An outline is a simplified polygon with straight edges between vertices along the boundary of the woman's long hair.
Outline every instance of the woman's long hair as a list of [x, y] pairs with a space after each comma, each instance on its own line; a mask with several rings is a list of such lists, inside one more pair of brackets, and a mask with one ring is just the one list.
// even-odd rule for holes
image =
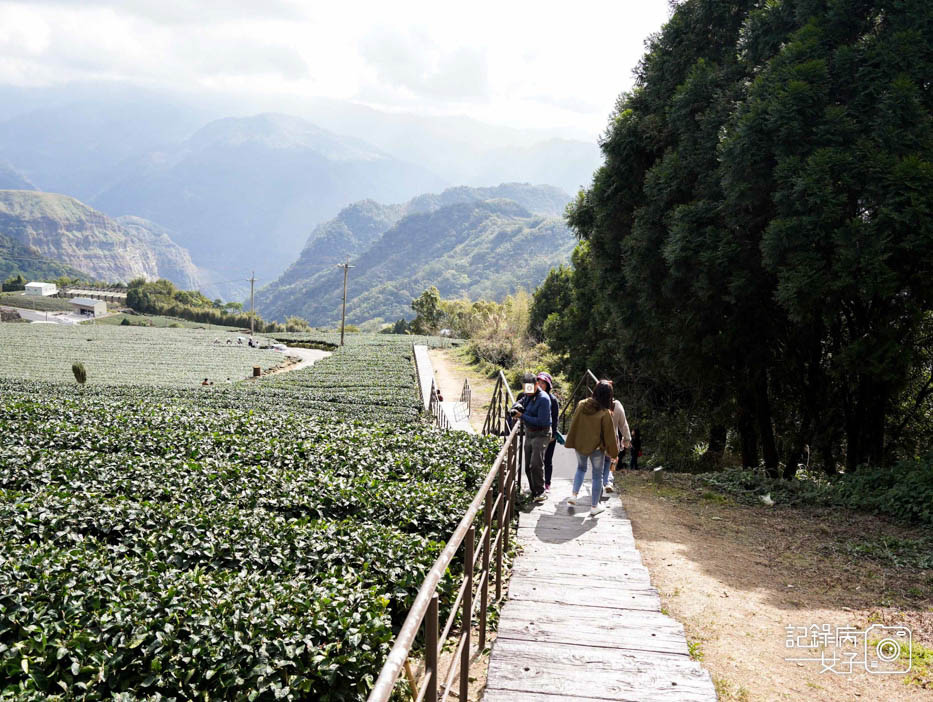
[[593, 394], [593, 398], [602, 408], [607, 410], [611, 408], [613, 403], [613, 389], [611, 383], [606, 380], [600, 380], [595, 387]]

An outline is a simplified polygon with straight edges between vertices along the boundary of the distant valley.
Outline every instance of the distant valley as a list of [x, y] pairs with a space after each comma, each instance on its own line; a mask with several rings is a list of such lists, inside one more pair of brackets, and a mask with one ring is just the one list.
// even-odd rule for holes
[[[248, 118], [230, 118], [210, 123], [173, 150], [149, 155], [131, 174], [94, 198], [93, 205], [113, 214], [132, 214], [156, 221], [177, 232], [178, 243], [188, 249], [197, 264], [214, 273], [213, 281], [225, 281], [244, 271], [255, 270], [258, 277], [269, 280], [297, 255], [313, 224], [332, 217], [345, 204], [366, 197], [389, 202], [441, 186], [442, 181], [425, 169], [396, 160], [357, 140], [331, 134], [303, 120], [282, 115], [261, 115]], [[225, 298], [244, 294], [248, 288], [216, 285]]]

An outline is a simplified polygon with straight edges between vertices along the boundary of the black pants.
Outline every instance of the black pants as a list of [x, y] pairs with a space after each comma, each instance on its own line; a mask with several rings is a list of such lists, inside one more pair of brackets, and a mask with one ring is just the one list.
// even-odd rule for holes
[[556, 440], [552, 440], [548, 445], [545, 452], [544, 461], [544, 485], [549, 486], [551, 482], [553, 470], [553, 457], [557, 443]]
[[528, 477], [530, 490], [534, 498], [544, 493], [544, 458], [550, 437], [550, 431], [528, 431], [525, 437], [524, 453], [526, 473]]

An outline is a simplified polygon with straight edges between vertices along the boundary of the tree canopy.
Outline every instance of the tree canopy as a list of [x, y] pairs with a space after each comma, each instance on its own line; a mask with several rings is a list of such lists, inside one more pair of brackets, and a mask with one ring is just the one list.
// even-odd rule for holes
[[917, 447], [916, 432], [931, 429], [915, 418], [929, 408], [933, 372], [929, 356], [933, 281], [933, 141], [930, 78], [933, 73], [933, 6], [923, 0], [686, 0], [651, 42], [638, 68], [635, 89], [620, 96], [601, 144], [605, 162], [569, 210], [569, 222], [580, 239], [571, 273], [557, 272], [537, 294], [532, 320], [574, 374], [588, 366], [610, 375], [623, 370], [646, 381], [653, 396], [689, 409], [707, 433], [710, 452], [721, 452], [730, 429], [738, 436], [744, 463], [792, 475], [805, 452], [815, 451], [829, 472], [843, 459], [849, 471], [864, 463], [883, 463]]

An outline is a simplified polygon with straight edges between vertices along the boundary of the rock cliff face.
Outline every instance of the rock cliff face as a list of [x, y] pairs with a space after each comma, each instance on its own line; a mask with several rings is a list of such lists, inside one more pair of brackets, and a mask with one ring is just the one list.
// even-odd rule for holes
[[165, 231], [150, 223], [133, 218], [127, 223], [120, 223], [68, 196], [30, 191], [0, 190], [0, 233], [36, 252], [40, 256], [64, 263], [86, 272], [98, 280], [111, 282], [128, 281], [137, 277], [152, 279], [163, 277], [186, 289], [197, 288], [197, 273], [188, 253], [172, 241]]
[[153, 252], [160, 277], [171, 281], [180, 288], [186, 290], [197, 290], [201, 285], [199, 273], [187, 250], [176, 244], [172, 238], [172, 232], [151, 221], [139, 217], [129, 216], [115, 218], [118, 223], [135, 236]]

